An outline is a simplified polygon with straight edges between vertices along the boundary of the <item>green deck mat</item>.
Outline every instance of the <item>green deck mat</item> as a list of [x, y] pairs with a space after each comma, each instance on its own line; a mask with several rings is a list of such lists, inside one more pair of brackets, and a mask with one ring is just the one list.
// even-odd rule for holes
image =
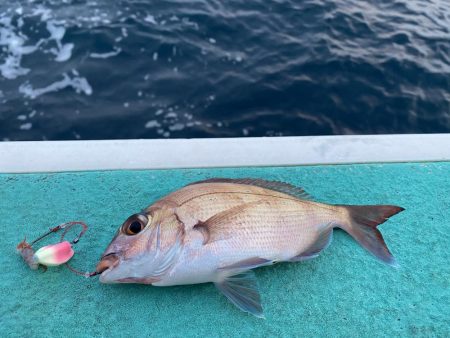
[[[411, 336], [416, 337], [450, 337], [450, 163], [408, 163], [357, 165], [170, 170], [118, 171], [44, 174], [0, 174], [0, 265], [2, 269], [0, 285], [0, 336], [41, 337], [120, 336], [124, 337], [249, 336], [350, 337]], [[256, 270], [264, 306], [266, 319], [259, 319], [238, 310], [210, 284], [159, 288], [145, 285], [107, 285], [99, 283], [97, 278], [85, 278], [73, 274], [65, 267], [49, 268], [47, 272], [30, 270], [15, 252], [15, 246], [26, 235], [31, 240], [50, 227], [70, 220], [84, 220], [90, 227], [88, 232], [75, 247], [76, 253], [72, 261], [73, 266], [92, 271], [97, 260], [121, 223], [131, 214], [142, 209], [158, 198], [190, 182], [212, 177], [254, 177], [288, 182], [303, 187], [318, 201], [343, 204], [397, 204], [407, 209], [379, 227], [400, 266], [396, 269], [380, 263], [342, 231], [336, 231], [331, 246], [317, 258], [303, 263], [284, 263]], [[46, 243], [59, 241], [57, 235]]]

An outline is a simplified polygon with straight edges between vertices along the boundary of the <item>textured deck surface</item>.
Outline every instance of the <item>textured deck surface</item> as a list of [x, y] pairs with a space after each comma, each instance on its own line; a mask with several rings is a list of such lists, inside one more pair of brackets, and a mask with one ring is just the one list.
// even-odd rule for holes
[[[164, 170], [0, 175], [0, 265], [2, 269], [0, 285], [0, 336], [105, 336], [179, 336], [249, 336], [356, 337], [393, 336], [450, 337], [450, 163], [420, 163], [416, 164], [393, 164], [191, 170]], [[343, 204], [395, 204], [405, 207], [406, 211], [394, 217], [380, 227], [387, 243], [400, 265], [398, 269], [381, 264], [342, 231], [336, 231], [332, 245], [316, 259], [303, 263], [281, 264], [256, 270], [267, 320], [258, 319], [239, 311], [217, 292], [212, 284], [160, 288], [142, 285], [103, 285], [95, 278], [88, 279], [74, 275], [64, 267], [51, 268], [46, 272], [29, 270], [15, 253], [15, 245], [26, 235], [32, 239], [50, 227], [71, 220], [85, 220], [91, 229], [75, 248], [76, 254], [72, 262], [75, 267], [92, 270], [98, 258], [123, 220], [165, 194], [190, 182], [209, 177], [255, 177], [283, 181], [302, 186], [319, 201]]]

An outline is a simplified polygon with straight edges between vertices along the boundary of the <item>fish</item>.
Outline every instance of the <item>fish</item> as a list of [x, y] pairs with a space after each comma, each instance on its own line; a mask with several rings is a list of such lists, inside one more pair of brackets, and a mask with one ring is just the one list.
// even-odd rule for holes
[[377, 227], [391, 217], [405, 209], [394, 205], [349, 205], [327, 204], [316, 201], [302, 188], [284, 182], [247, 178], [238, 179], [224, 178], [213, 178], [189, 184], [161, 198], [143, 210], [128, 217], [120, 227], [101, 257], [96, 269], [102, 283], [136, 283], [163, 286], [194, 284], [212, 282], [222, 294], [238, 308], [255, 316], [264, 318], [262, 303], [253, 269], [281, 262], [302, 262], [317, 257], [331, 242], [334, 228], [340, 228], [354, 238], [358, 243], [382, 262], [395, 266], [396, 262]]

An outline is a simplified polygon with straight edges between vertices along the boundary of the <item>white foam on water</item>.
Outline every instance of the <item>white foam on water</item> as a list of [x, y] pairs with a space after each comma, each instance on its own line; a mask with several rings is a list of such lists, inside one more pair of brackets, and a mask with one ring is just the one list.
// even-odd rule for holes
[[114, 51], [103, 53], [90, 53], [89, 57], [90, 56], [92, 58], [99, 58], [104, 59], [112, 57], [118, 55], [122, 50], [123, 49], [114, 47]]
[[30, 130], [32, 127], [32, 123], [28, 122], [29, 123], [25, 123], [19, 126], [20, 130]]
[[168, 113], [163, 117], [168, 118], [177, 118], [177, 113], [173, 112], [170, 112]]
[[154, 24], [158, 24], [153, 15], [147, 14], [147, 15], [144, 19], [144, 21]]
[[[33, 102], [25, 99], [33, 100], [43, 95], [67, 89], [63, 95], [72, 95], [71, 90], [83, 95], [91, 95], [93, 90], [87, 79], [79, 74], [76, 70], [68, 71], [58, 64], [56, 69], [64, 69], [59, 73], [47, 73], [35, 78], [46, 65], [37, 65], [35, 75], [34, 70], [23, 67], [24, 59], [28, 62], [26, 55], [35, 53], [47, 55], [46, 62], [65, 62], [72, 58], [76, 45], [68, 40], [67, 31], [74, 27], [83, 28], [93, 28], [113, 22], [125, 22], [129, 18], [144, 21], [151, 25], [169, 25], [173, 22], [185, 28], [198, 29], [198, 25], [187, 18], [170, 15], [163, 17], [153, 15], [146, 13], [130, 14], [128, 9], [117, 11], [113, 5], [98, 9], [96, 1], [89, 1], [86, 7], [79, 7], [76, 14], [56, 7], [51, 9], [47, 8], [48, 2], [28, 0], [26, 5], [13, 5], [5, 12], [0, 14], [0, 72], [5, 79], [15, 79], [21, 76], [26, 76], [18, 90], [24, 98], [23, 105], [31, 104], [27, 112], [16, 117], [21, 124], [20, 129], [25, 130], [32, 128], [31, 119], [37, 115], [43, 115], [43, 112], [32, 110]], [[151, 105], [157, 109], [153, 114], [155, 118], [145, 123], [145, 128], [151, 128], [163, 137], [170, 137], [171, 133], [202, 124], [195, 120], [192, 114], [185, 116], [178, 106], [168, 107], [155, 103]], [[123, 51], [117, 43], [111, 46], [112, 50], [100, 53], [87, 51], [87, 57], [97, 59], [107, 59], [119, 54]], [[131, 33], [125, 23], [118, 25], [117, 41], [126, 39]], [[166, 61], [174, 63], [181, 54], [181, 50], [173, 43]], [[137, 96], [141, 98], [146, 97], [154, 98], [156, 94], [137, 90]], [[152, 50], [150, 59], [155, 61], [162, 60], [157, 50]], [[215, 39], [206, 36], [206, 40], [212, 44], [217, 43]], [[133, 102], [122, 102], [125, 108], [132, 106]], [[173, 64], [172, 70], [177, 73], [180, 69]], [[144, 79], [149, 81], [151, 74], [144, 74]], [[144, 52], [150, 48], [141, 47], [140, 52]], [[63, 0], [63, 2], [72, 4], [71, 0]], [[36, 87], [36, 83], [45, 84], [40, 87]], [[4, 98], [0, 90], [0, 101]], [[79, 134], [74, 134], [74, 138], [80, 138]], [[26, 77], [27, 73], [34, 77]]]
[[21, 58], [19, 57], [12, 56], [8, 56], [3, 64], [0, 65], [0, 72], [2, 76], [8, 79], [14, 79], [20, 76], [26, 75], [30, 70], [26, 68], [22, 68], [20, 65]]
[[63, 79], [55, 82], [43, 88], [38, 88], [34, 89], [32, 85], [28, 82], [23, 84], [19, 87], [19, 92], [23, 94], [27, 98], [34, 99], [38, 97], [47, 93], [54, 92], [70, 87], [74, 89], [78, 93], [83, 93], [86, 95], [91, 95], [93, 91], [86, 78], [82, 77], [75, 76], [72, 78], [67, 74], [63, 72]]
[[185, 127], [186, 126], [182, 123], [176, 123], [176, 124], [169, 126], [169, 130], [172, 131], [179, 131], [184, 129]]
[[16, 32], [16, 28], [12, 24], [11, 18], [4, 17], [0, 19], [0, 46], [2, 46], [7, 55], [2, 64], [0, 64], [0, 72], [2, 76], [8, 79], [13, 79], [28, 74], [30, 70], [21, 66], [22, 56], [35, 52], [43, 41], [42, 39], [35, 45], [25, 45], [27, 37], [20, 32]]
[[17, 25], [19, 28], [23, 27], [24, 23], [22, 16], [21, 18], [20, 16], [17, 20]]
[[32, 9], [31, 16], [41, 16], [41, 21], [45, 21], [49, 20], [52, 16], [51, 11], [50, 9], [39, 6], [40, 7], [34, 8]]
[[71, 57], [73, 48], [75, 47], [73, 43], [62, 44], [62, 40], [65, 34], [66, 30], [64, 26], [57, 26], [56, 21], [50, 20], [52, 21], [48, 21], [46, 27], [50, 34], [50, 40], [54, 40], [57, 44], [57, 48], [50, 48], [50, 52], [56, 55], [55, 61], [62, 62], [69, 60]]
[[74, 49], [74, 44], [72, 43], [69, 43], [62, 45], [57, 54], [56, 55], [55, 61], [62, 62], [69, 60], [71, 58], [73, 47]]
[[209, 42], [212, 44], [215, 44], [216, 42], [217, 41], [213, 38], [209, 38]]
[[145, 125], [145, 128], [154, 128], [161, 127], [161, 124], [156, 120], [152, 120], [148, 121]]
[[182, 22], [185, 26], [193, 28], [196, 30], [199, 30], [199, 25], [195, 22], [189, 20], [189, 18], [185, 17], [183, 17], [182, 20]]
[[48, 21], [46, 27], [50, 34], [51, 34], [50, 39], [52, 39], [56, 41], [61, 41], [64, 36], [66, 31], [65, 27], [61, 26], [56, 26], [54, 21]]

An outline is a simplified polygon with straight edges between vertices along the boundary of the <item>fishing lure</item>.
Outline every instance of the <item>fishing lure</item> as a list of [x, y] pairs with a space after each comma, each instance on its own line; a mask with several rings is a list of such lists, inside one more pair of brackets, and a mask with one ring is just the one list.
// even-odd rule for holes
[[[17, 251], [31, 269], [35, 270], [41, 267], [46, 270], [48, 266], [58, 266], [64, 264], [74, 273], [88, 277], [94, 276], [98, 274], [97, 272], [88, 272], [84, 273], [73, 268], [68, 262], [74, 256], [74, 252], [72, 245], [76, 244], [88, 229], [87, 225], [84, 222], [76, 221], [65, 223], [49, 229], [50, 230], [30, 243], [26, 242], [26, 238], [17, 245]], [[45, 246], [39, 249], [35, 252], [32, 247], [36, 243], [53, 233], [60, 231], [60, 230], [64, 230], [58, 243]], [[70, 242], [64, 239], [68, 231], [75, 225], [82, 225], [82, 231]]]

